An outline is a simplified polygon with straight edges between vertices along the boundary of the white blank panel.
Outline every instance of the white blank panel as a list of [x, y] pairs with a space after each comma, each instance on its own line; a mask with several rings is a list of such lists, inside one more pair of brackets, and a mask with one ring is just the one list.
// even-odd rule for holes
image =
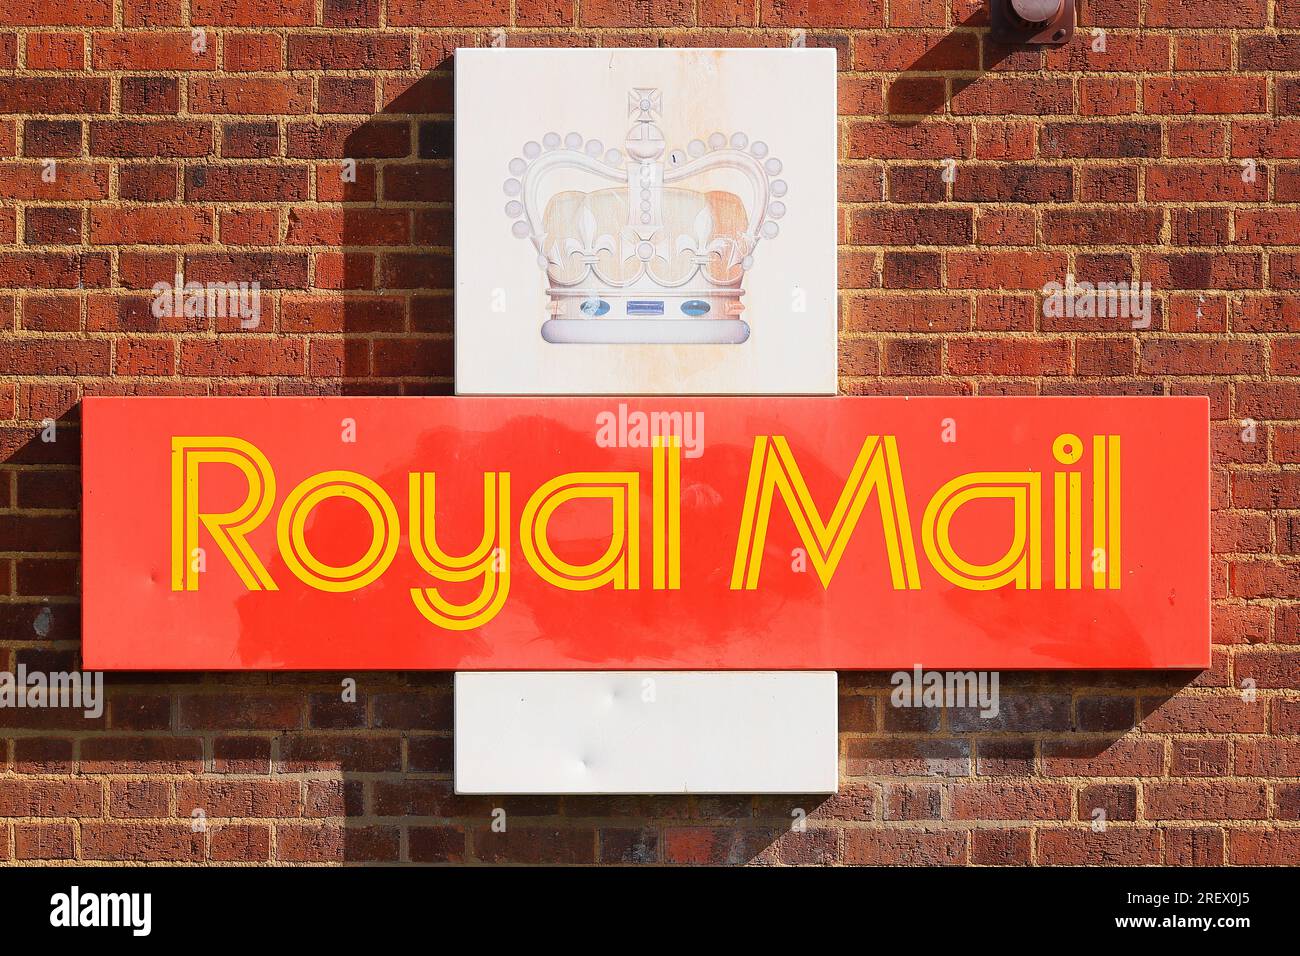
[[455, 679], [455, 789], [462, 794], [832, 793], [838, 788], [836, 672], [661, 671], [657, 672], [458, 672]]

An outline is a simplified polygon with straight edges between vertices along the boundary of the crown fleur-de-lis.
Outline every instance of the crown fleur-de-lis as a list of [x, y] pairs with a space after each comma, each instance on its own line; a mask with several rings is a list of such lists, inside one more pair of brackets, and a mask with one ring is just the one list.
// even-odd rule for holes
[[710, 242], [709, 238], [714, 229], [714, 219], [707, 205], [698, 212], [693, 224], [693, 235], [683, 235], [678, 238], [675, 251], [679, 254], [686, 252], [691, 253], [697, 263], [707, 262], [708, 258], [715, 253], [723, 257], [735, 243], [723, 237], [716, 237]]
[[597, 235], [597, 222], [589, 207], [584, 205], [578, 219], [578, 229], [581, 240], [570, 238], [566, 240], [565, 251], [568, 256], [579, 255], [584, 263], [596, 262], [600, 251], [615, 252], [614, 238], [608, 234]]

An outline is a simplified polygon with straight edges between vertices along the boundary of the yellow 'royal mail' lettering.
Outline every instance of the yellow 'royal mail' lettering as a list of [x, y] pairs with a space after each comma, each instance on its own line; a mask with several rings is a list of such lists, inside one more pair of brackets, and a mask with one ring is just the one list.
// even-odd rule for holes
[[[265, 455], [250, 442], [232, 437], [186, 437], [173, 437], [171, 444], [172, 517], [171, 524], [171, 590], [198, 591], [200, 575], [193, 560], [199, 549], [199, 527], [202, 523], [249, 591], [278, 589], [265, 567], [246, 542], [246, 536], [268, 516], [275, 498], [275, 480], [272, 468]], [[246, 500], [234, 511], [223, 513], [201, 513], [198, 509], [199, 467], [204, 464], [227, 464], [238, 468], [248, 480]]]
[[420, 567], [437, 580], [448, 582], [465, 582], [481, 577], [483, 582], [479, 595], [467, 604], [456, 605], [442, 597], [437, 588], [410, 588], [411, 597], [420, 613], [432, 623], [449, 630], [468, 630], [478, 627], [494, 618], [504, 605], [510, 589], [510, 531], [511, 521], [510, 476], [509, 472], [488, 472], [483, 475], [483, 534], [478, 545], [466, 555], [452, 556], [438, 546], [435, 528], [435, 473], [410, 473], [409, 478], [411, 549]]
[[920, 585], [895, 436], [867, 436], [828, 521], [823, 520], [784, 436], [757, 436], [753, 450], [731, 584], [733, 590], [757, 588], [774, 493], [779, 491], [824, 588], [828, 587], [869, 498], [876, 493], [894, 589], [917, 589]]
[[[958, 476], [941, 487], [929, 501], [922, 520], [922, 541], [926, 554], [935, 570], [947, 581], [968, 590], [990, 590], [1010, 585], [1018, 589], [1041, 590], [1041, 475], [1037, 472], [975, 472]], [[976, 564], [959, 555], [951, 543], [950, 524], [957, 511], [973, 500], [1004, 498], [1011, 502], [1013, 532], [1008, 547], [1000, 557], [988, 564]]]
[[[297, 578], [317, 590], [340, 593], [359, 589], [378, 579], [392, 563], [398, 548], [400, 533], [397, 511], [389, 495], [373, 480], [356, 472], [336, 470], [316, 474], [306, 479], [292, 490], [281, 509], [277, 523], [277, 543], [285, 563]], [[330, 498], [342, 498], [360, 504], [372, 524], [372, 537], [369, 547], [360, 558], [348, 565], [334, 566], [326, 564], [311, 552], [305, 539], [306, 521], [313, 509]]]
[[[779, 493], [823, 587], [828, 589], [869, 500], [875, 495], [893, 590], [917, 590], [921, 585], [896, 437], [877, 434], [864, 439], [828, 519], [819, 511], [785, 437], [761, 435], [754, 439], [730, 583], [731, 590], [756, 590], [774, 501]], [[920, 523], [922, 551], [939, 578], [965, 590], [985, 591], [1004, 587], [1042, 589], [1042, 473], [1033, 471], [976, 471], [951, 478], [930, 497]], [[640, 589], [640, 472], [585, 471], [562, 474], [543, 483], [526, 502], [519, 519], [519, 546], [528, 565], [545, 582], [568, 591]], [[189, 436], [172, 438], [171, 589], [197, 591], [202, 572], [198, 562], [200, 528], [205, 529], [249, 591], [279, 589], [247, 538], [270, 514], [276, 497], [276, 476], [266, 456], [251, 443], [234, 437]], [[305, 478], [284, 498], [276, 522], [275, 542], [290, 573], [314, 589], [341, 594], [372, 584], [392, 566], [402, 537], [398, 512], [390, 495], [375, 480], [354, 471], [330, 470]], [[414, 472], [408, 475], [410, 548], [418, 567], [440, 584], [482, 581], [479, 591], [460, 603], [447, 598], [437, 586], [408, 589], [419, 614], [443, 630], [466, 631], [491, 622], [504, 607], [511, 589], [512, 506], [510, 472], [483, 472], [483, 522], [480, 540], [467, 553], [451, 555], [438, 544], [435, 508], [436, 473]], [[681, 589], [681, 439], [654, 437], [650, 469], [652, 586], [656, 591]], [[1093, 437], [1093, 588], [1120, 589], [1120, 437], [1099, 435]], [[1081, 588], [1083, 504], [1079, 471], [1052, 473], [1053, 586], [1060, 590]], [[371, 521], [371, 539], [355, 561], [338, 566], [325, 563], [308, 548], [305, 529], [313, 509], [333, 497], [358, 503]], [[558, 556], [550, 537], [550, 521], [565, 504], [581, 500], [608, 501], [611, 521], [603, 554], [578, 565]], [[973, 561], [953, 546], [952, 523], [962, 507], [977, 501], [1006, 500], [1011, 510], [1006, 550], [986, 564]], [[200, 512], [198, 490], [201, 467], [221, 463], [238, 469], [248, 483], [243, 502], [231, 512]], [[1083, 459], [1084, 441], [1065, 432], [1051, 446], [1056, 462], [1070, 467]]]
[[[639, 474], [635, 472], [576, 472], [559, 476], [543, 484], [528, 501], [521, 516], [520, 533], [521, 549], [530, 566], [545, 581], [564, 590], [583, 591], [610, 585], [616, 590], [639, 588]], [[603, 554], [587, 564], [577, 565], [560, 558], [555, 552], [548, 538], [549, 521], [561, 506], [576, 499], [603, 499], [611, 503], [611, 532], [608, 546]]]

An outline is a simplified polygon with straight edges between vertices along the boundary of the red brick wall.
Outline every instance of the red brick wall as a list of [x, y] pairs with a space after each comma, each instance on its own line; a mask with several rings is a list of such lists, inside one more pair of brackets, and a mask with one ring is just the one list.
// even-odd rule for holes
[[[69, 713], [0, 710], [0, 860], [547, 861], [1251, 864], [1300, 860], [1300, 212], [1300, 10], [1281, 0], [1117, 0], [1089, 4], [1067, 49], [1009, 49], [991, 43], [976, 0], [160, 0], [6, 0], [0, 29], [0, 669], [78, 666], [78, 400], [88, 394], [446, 393], [451, 375], [451, 50], [488, 43], [500, 27], [511, 45], [787, 45], [795, 28], [840, 52], [842, 391], [852, 393], [1199, 394], [1211, 397], [1214, 440], [1214, 667], [1194, 679], [1178, 673], [1003, 674], [1003, 716], [993, 723], [889, 707], [886, 675], [842, 674], [842, 792], [836, 798], [455, 798], [451, 793], [450, 680], [440, 675], [359, 675], [359, 703], [339, 701], [339, 675], [116, 676], [107, 715], [91, 724]], [[184, 262], [186, 278], [259, 279], [273, 303], [255, 332], [220, 321], [152, 318], [147, 290]], [[1153, 324], [1042, 318], [1036, 289], [1071, 270], [1080, 279], [1149, 279], [1158, 299]], [[342, 158], [359, 160], [357, 183], [339, 184]], [[59, 420], [58, 442], [35, 437], [44, 418]], [[789, 831], [793, 806], [809, 812], [806, 832]], [[495, 806], [507, 810], [507, 832], [490, 830]], [[1092, 27], [1105, 27], [1106, 52], [1094, 52]], [[1106, 832], [1092, 832], [1093, 809], [1106, 809]], [[957, 160], [955, 183], [942, 180], [944, 158]], [[1245, 418], [1258, 422], [1254, 443], [1241, 438]]]

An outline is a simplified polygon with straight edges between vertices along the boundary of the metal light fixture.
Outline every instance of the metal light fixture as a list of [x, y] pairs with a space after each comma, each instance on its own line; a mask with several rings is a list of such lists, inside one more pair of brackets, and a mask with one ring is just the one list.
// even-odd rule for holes
[[1076, 20], [1075, 0], [990, 0], [991, 30], [994, 38], [1005, 43], [1060, 45], [1067, 43], [1073, 35]]

